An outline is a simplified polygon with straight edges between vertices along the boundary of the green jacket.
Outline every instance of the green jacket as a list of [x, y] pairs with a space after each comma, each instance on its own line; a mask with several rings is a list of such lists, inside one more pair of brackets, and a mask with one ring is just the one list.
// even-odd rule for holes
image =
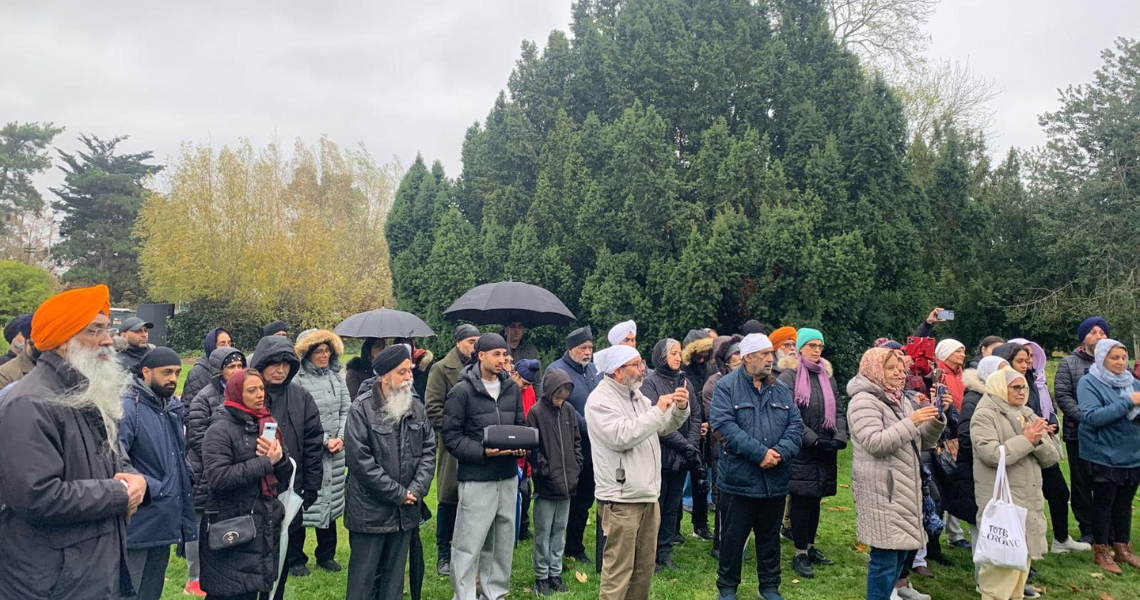
[[428, 376], [424, 401], [428, 420], [437, 434], [436, 459], [437, 494], [439, 502], [447, 504], [458, 504], [458, 489], [457, 478], [458, 464], [457, 459], [448, 452], [438, 436], [443, 424], [444, 405], [448, 394], [458, 381], [465, 361], [456, 348], [453, 348], [444, 359], [433, 365]]

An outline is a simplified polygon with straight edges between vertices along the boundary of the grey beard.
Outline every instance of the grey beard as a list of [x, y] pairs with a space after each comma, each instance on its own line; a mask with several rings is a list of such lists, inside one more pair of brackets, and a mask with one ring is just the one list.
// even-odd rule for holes
[[779, 361], [779, 360], [789, 356], [793, 356], [793, 354], [782, 350], [777, 350], [776, 353], [776, 360]]
[[571, 358], [571, 360], [580, 366], [584, 368], [588, 366], [592, 362], [591, 359], [575, 359]]
[[19, 354], [23, 352], [25, 348], [26, 342], [15, 342], [15, 341], [10, 344], [10, 349], [13, 354]]
[[388, 395], [386, 395], [382, 406], [384, 418], [392, 423], [398, 423], [408, 411], [413, 400], [412, 387], [412, 382], [410, 380], [400, 387], [390, 391]]
[[65, 344], [66, 362], [76, 371], [87, 379], [87, 386], [64, 395], [51, 398], [49, 400], [78, 410], [93, 409], [98, 411], [102, 419], [107, 437], [108, 445], [112, 453], [119, 453], [118, 434], [118, 422], [123, 416], [121, 397], [128, 385], [127, 373], [116, 357], [113, 347], [102, 347], [92, 350], [73, 339]]

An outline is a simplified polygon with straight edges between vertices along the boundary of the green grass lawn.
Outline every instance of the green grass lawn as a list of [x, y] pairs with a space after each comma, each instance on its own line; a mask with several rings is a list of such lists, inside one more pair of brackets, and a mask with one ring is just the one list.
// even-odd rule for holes
[[[839, 479], [840, 487], [838, 496], [825, 499], [817, 546], [837, 565], [817, 568], [815, 579], [798, 580], [790, 569], [792, 550], [790, 542], [782, 541], [782, 561], [784, 572], [782, 592], [788, 600], [855, 600], [864, 598], [868, 555], [855, 542], [855, 512], [849, 484], [851, 452], [847, 450], [840, 455]], [[1134, 600], [1140, 597], [1140, 571], [1127, 570], [1124, 576], [1101, 575], [1093, 565], [1091, 552], [1061, 556], [1051, 555], [1034, 565], [1040, 574], [1038, 585], [1050, 597], [1096, 600], [1105, 600], [1103, 594], [1115, 600]], [[709, 554], [711, 543], [693, 537], [691, 524], [686, 516], [683, 530], [689, 537], [686, 543], [675, 548], [674, 558], [682, 570], [662, 572], [654, 577], [652, 597], [661, 600], [715, 599], [716, 562]], [[935, 580], [913, 577], [915, 587], [939, 600], [976, 600], [970, 552], [948, 548], [944, 553], [956, 563], [949, 567], [932, 564]], [[313, 574], [306, 578], [290, 578], [285, 597], [295, 600], [330, 600], [344, 597], [347, 572], [333, 574], [315, 568], [314, 561], [309, 561]], [[424, 600], [448, 600], [452, 595], [448, 580], [435, 574], [435, 520], [420, 529], [428, 568], [424, 583]], [[598, 597], [598, 577], [592, 568], [582, 568], [567, 560], [563, 579], [572, 590], [563, 596], [568, 600], [586, 600]], [[523, 542], [517, 546], [514, 556], [511, 597], [529, 597], [533, 579], [531, 542]], [[167, 574], [166, 599], [184, 598], [181, 591], [186, 579], [185, 561], [173, 556]], [[742, 600], [756, 598], [755, 564], [754, 560], [744, 564], [743, 581], [738, 594]], [[338, 561], [347, 567], [349, 552], [347, 532], [341, 526], [337, 556]], [[593, 525], [587, 529], [587, 551], [593, 556]], [[306, 553], [311, 555], [316, 540], [309, 534]], [[433, 508], [436, 502], [434, 488], [427, 499]], [[576, 580], [578, 573], [586, 577], [585, 584]], [[1049, 367], [1050, 379], [1056, 363], [1052, 360]], [[1070, 515], [1072, 532], [1077, 525]], [[1140, 532], [1134, 522], [1134, 538]]]

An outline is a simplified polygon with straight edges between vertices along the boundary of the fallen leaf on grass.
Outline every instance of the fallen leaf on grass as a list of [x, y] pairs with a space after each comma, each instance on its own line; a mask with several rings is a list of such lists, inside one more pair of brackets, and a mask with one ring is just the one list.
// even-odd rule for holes
[[1069, 584], [1069, 588], [1072, 592], [1073, 593], [1079, 593], [1079, 589], [1076, 585], [1072, 584]]
[[856, 543], [854, 547], [855, 547], [856, 551], [860, 553], [865, 553], [868, 551], [868, 547], [864, 544], [860, 543]]
[[575, 571], [575, 577], [579, 583], [586, 583], [589, 577], [584, 573]]
[[821, 504], [825, 504], [829, 503], [830, 499], [831, 498], [822, 498], [820, 501]]
[[532, 589], [528, 587], [524, 587], [523, 590], [524, 593], [528, 594], [532, 592]]
[[1097, 572], [1095, 573], [1089, 573], [1090, 577], [1097, 579], [1103, 579], [1105, 574]]
[[1107, 592], [1102, 592], [1100, 598], [1102, 600], [1114, 600], [1112, 596], [1108, 595]]
[[671, 583], [677, 583], [678, 581], [678, 579], [677, 578], [673, 578], [668, 581]]
[[852, 510], [848, 507], [842, 506], [830, 506], [826, 509], [830, 512], [846, 512]]
[[790, 582], [793, 584], [799, 584], [800, 582], [800, 580], [796, 579], [794, 579]]
[[841, 488], [847, 489], [850, 489], [850, 485], [848, 484], [839, 484], [837, 485]]

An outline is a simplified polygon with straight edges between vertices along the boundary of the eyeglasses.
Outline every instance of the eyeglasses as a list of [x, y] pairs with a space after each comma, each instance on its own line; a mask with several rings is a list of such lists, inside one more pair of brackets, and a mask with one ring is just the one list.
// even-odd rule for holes
[[823, 350], [825, 346], [821, 343], [815, 342], [810, 342], [806, 344], [805, 343], [804, 347], [813, 349], [814, 350]]
[[636, 367], [639, 371], [646, 366], [646, 363], [642, 360], [638, 360], [637, 362], [626, 364], [621, 368]]
[[1027, 391], [1029, 388], [1028, 386], [1024, 386], [1018, 385], [1020, 386], [1010, 386], [1010, 389], [1019, 394]]
[[331, 354], [331, 350], [326, 348], [322, 348], [320, 349], [316, 349], [312, 351], [312, 354], [317, 355]]
[[90, 327], [83, 330], [82, 332], [89, 337], [93, 339], [100, 339], [106, 336], [111, 336], [111, 328], [107, 326], [97, 326], [92, 328]]

